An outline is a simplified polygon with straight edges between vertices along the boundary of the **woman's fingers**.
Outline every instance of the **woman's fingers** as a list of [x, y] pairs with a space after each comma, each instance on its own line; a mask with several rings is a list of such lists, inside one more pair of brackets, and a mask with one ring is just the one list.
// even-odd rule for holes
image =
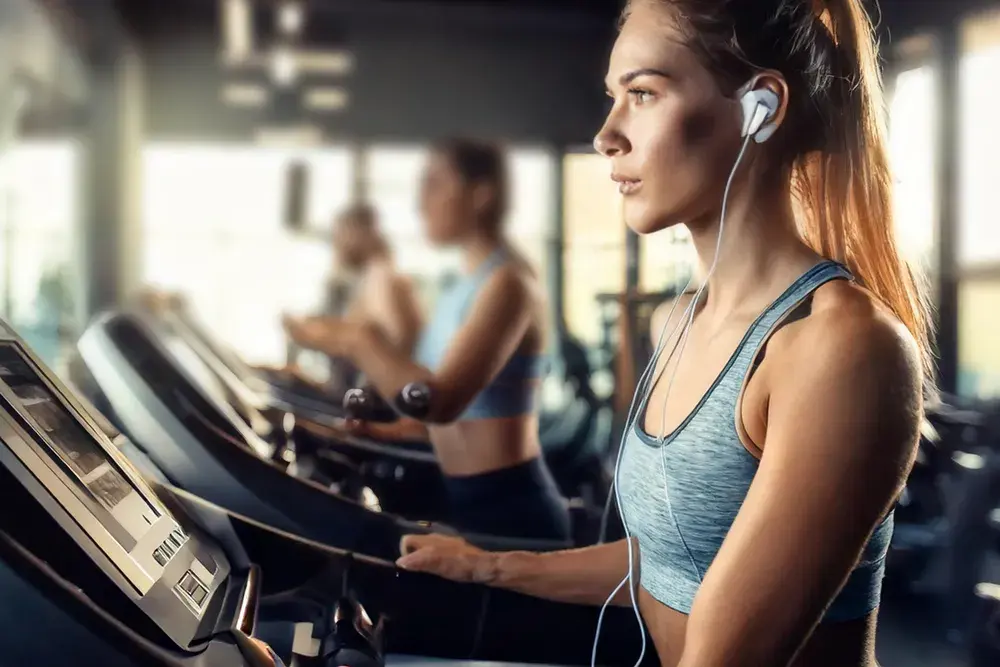
[[440, 555], [432, 548], [428, 547], [414, 551], [400, 557], [396, 563], [400, 568], [411, 571], [438, 573], [440, 562]]
[[432, 535], [412, 534], [403, 536], [400, 545], [400, 553], [404, 556], [417, 550], [432, 545], [440, 535]]
[[368, 430], [368, 426], [365, 421], [356, 419], [347, 419], [344, 424], [344, 428], [347, 433], [354, 435], [364, 435]]
[[280, 663], [275, 661], [273, 652], [270, 649], [266, 643], [258, 639], [251, 637], [250, 639], [260, 652], [258, 659], [263, 660], [265, 659], [271, 661], [277, 667]]

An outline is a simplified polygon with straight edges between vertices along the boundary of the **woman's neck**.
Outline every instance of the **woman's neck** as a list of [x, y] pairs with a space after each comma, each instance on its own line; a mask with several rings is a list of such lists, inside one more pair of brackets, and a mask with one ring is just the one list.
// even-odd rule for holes
[[467, 238], [461, 245], [464, 265], [466, 271], [473, 272], [494, 253], [507, 246], [504, 239], [498, 235], [478, 234]]
[[[708, 319], [720, 321], [743, 308], [757, 309], [761, 303], [768, 303], [789, 284], [818, 261], [819, 257], [802, 240], [797, 231], [790, 192], [779, 188], [747, 188], [731, 192], [723, 226], [720, 226], [721, 210], [717, 210], [688, 225], [701, 267], [701, 275], [708, 276], [707, 297], [703, 312]], [[718, 244], [721, 227], [722, 241]]]

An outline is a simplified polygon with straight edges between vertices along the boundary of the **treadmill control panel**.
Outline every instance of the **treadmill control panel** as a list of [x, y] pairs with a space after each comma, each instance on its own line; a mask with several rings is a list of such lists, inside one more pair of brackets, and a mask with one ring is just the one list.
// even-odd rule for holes
[[186, 532], [148, 485], [88, 415], [84, 404], [75, 402], [68, 389], [0, 321], [0, 464], [15, 470], [37, 497], [44, 492], [65, 512], [60, 520], [81, 546], [106, 569], [124, 591], [180, 645], [190, 645], [217, 622], [204, 616], [213, 597], [226, 594], [230, 570], [226, 556], [216, 544]]

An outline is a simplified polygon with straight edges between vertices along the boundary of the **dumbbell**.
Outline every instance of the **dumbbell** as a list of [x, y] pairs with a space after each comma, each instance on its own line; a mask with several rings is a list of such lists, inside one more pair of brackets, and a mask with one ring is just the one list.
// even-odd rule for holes
[[348, 418], [373, 422], [393, 422], [402, 414], [418, 420], [425, 420], [430, 411], [431, 391], [427, 383], [415, 382], [406, 385], [399, 393], [391, 406], [387, 403], [370, 387], [350, 389], [344, 396], [343, 406]]
[[361, 421], [387, 423], [398, 420], [398, 415], [386, 401], [371, 387], [360, 387], [348, 390], [344, 395], [343, 406], [347, 418]]

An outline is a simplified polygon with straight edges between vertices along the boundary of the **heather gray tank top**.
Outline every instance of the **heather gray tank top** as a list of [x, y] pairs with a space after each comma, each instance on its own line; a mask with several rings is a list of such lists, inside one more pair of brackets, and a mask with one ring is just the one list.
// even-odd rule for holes
[[[661, 441], [643, 431], [645, 405], [640, 406], [639, 415], [623, 446], [617, 482], [628, 532], [639, 541], [642, 586], [659, 602], [681, 612], [689, 614], [695, 594], [734, 521], [755, 476], [759, 462], [743, 445], [736, 430], [736, 410], [743, 383], [770, 334], [794, 308], [803, 303], [818, 287], [832, 280], [853, 278], [846, 268], [826, 260], [804, 274], [762, 313], [749, 329], [719, 376], [689, 416]], [[824, 617], [825, 621], [849, 620], [864, 617], [878, 606], [886, 556], [893, 525], [891, 512], [873, 533], [856, 568]]]

